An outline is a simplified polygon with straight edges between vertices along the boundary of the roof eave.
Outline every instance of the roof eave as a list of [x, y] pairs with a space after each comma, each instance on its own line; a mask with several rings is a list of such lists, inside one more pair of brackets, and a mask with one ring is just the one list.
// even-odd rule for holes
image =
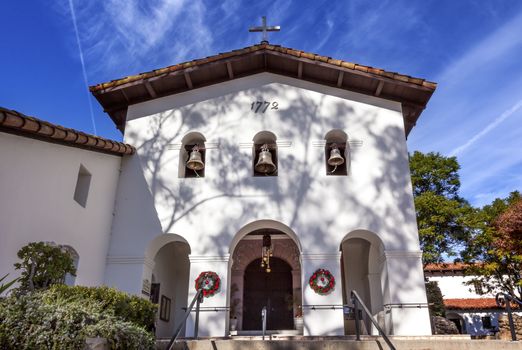
[[436, 88], [436, 84], [423, 80], [364, 66], [284, 48], [285, 52], [273, 46], [271, 50], [265, 45], [259, 45], [249, 48], [186, 63], [131, 77], [93, 86], [90, 90], [114, 122], [120, 131], [124, 130], [127, 106], [174, 94], [187, 91], [262, 72], [269, 72], [377, 97], [402, 103], [406, 137], [409, 134]]

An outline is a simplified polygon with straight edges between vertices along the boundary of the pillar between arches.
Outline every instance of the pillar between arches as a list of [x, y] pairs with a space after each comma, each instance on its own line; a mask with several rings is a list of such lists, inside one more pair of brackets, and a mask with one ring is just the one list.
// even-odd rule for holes
[[[228, 279], [228, 270], [229, 254], [217, 256], [197, 255], [189, 254], [190, 266], [190, 272], [188, 298], [188, 305], [196, 294], [195, 281], [201, 272], [208, 271], [216, 272], [220, 278], [221, 282], [219, 291], [212, 297], [205, 298], [200, 307], [199, 324], [199, 332], [198, 336], [210, 336], [221, 337], [226, 335], [225, 332], [228, 326], [227, 293]], [[195, 312], [192, 312], [187, 320], [186, 329], [186, 337], [194, 337], [194, 332]]]
[[[303, 276], [302, 284], [303, 296], [303, 309], [304, 331], [304, 336], [319, 335], [344, 335], [344, 331], [342, 291], [341, 264], [340, 266], [341, 252], [333, 252], [331, 253], [313, 254], [303, 253], [301, 256]], [[308, 284], [310, 276], [319, 268], [325, 269], [329, 270], [336, 280], [335, 288], [327, 295], [320, 295], [314, 292]], [[327, 305], [336, 305], [335, 309], [329, 308], [320, 308]]]
[[388, 295], [384, 299], [384, 306], [387, 315], [386, 320], [387, 325], [391, 334], [398, 335], [431, 335], [431, 330], [429, 313], [424, 282], [424, 277], [422, 265], [422, 251], [385, 251], [387, 273], [388, 277]]

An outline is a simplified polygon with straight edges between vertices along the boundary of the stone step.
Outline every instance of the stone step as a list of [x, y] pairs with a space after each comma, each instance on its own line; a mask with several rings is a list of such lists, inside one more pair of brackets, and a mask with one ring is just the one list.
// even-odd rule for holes
[[[197, 340], [178, 340], [173, 349], [180, 350], [294, 350], [385, 350], [390, 349], [381, 337], [366, 336], [360, 341], [343, 337], [308, 337], [298, 336], [296, 337], [279, 339], [274, 337], [270, 340], [262, 340], [252, 337], [248, 339], [234, 338], [213, 338]], [[425, 337], [392, 337], [392, 342], [397, 350], [522, 350], [522, 342], [516, 342], [497, 340], [476, 340], [466, 339], [462, 336], [427, 336]], [[158, 339], [157, 344], [157, 350], [164, 350], [168, 343], [168, 339]]]

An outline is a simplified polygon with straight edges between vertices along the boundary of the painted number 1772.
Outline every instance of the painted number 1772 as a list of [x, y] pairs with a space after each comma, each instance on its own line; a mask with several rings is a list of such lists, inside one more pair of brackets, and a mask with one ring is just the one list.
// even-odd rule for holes
[[274, 110], [278, 110], [278, 102], [260, 101], [256, 101], [251, 103], [251, 110], [255, 113], [266, 113], [267, 109]]

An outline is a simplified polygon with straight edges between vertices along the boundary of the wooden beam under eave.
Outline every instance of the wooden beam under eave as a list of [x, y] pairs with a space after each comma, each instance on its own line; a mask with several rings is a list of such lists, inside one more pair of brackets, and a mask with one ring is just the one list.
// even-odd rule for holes
[[130, 100], [125, 92], [125, 89], [122, 89], [120, 90], [124, 98], [127, 103], [130, 103]]
[[149, 94], [152, 98], [156, 98], [157, 96], [157, 94], [153, 88], [149, 81], [145, 81], [144, 84]]
[[302, 79], [303, 67], [303, 62], [301, 61], [299, 61], [298, 66], [298, 70], [297, 77], [300, 79]]
[[226, 64], [228, 75], [230, 80], [234, 79], [234, 75], [232, 65], [230, 61], [227, 61]]
[[193, 84], [191, 79], [189, 73], [185, 72], [187, 73], [184, 73], [185, 83], [186, 81], [187, 86], [189, 89], [193, 89]]
[[344, 76], [344, 71], [340, 71], [339, 74], [337, 81], [337, 87], [339, 87], [339, 89], [342, 85]]
[[381, 93], [384, 86], [384, 81], [382, 80], [380, 80], [374, 94], [374, 96], [380, 96]]

